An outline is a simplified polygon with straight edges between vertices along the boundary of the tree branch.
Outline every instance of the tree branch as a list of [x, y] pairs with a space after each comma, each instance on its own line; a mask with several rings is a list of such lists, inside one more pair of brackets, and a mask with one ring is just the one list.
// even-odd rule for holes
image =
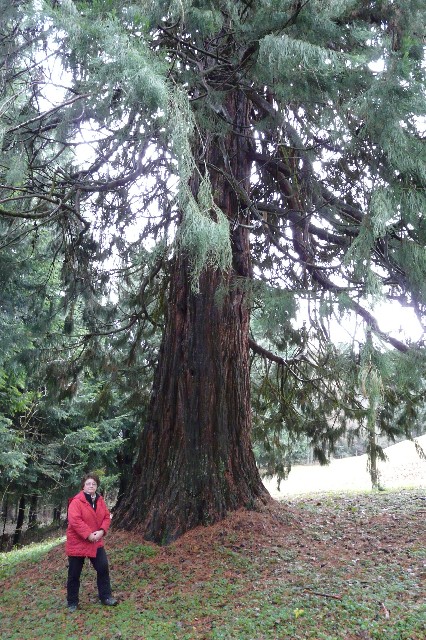
[[70, 99], [51, 109], [14, 127], [5, 131], [6, 135], [13, 133], [34, 123], [45, 118], [46, 117], [65, 107], [70, 105], [77, 101], [89, 96], [89, 94], [82, 94]]
[[303, 361], [309, 362], [305, 355], [301, 354], [301, 355], [293, 358], [287, 359], [281, 357], [266, 349], [261, 346], [250, 337], [249, 338], [249, 346], [253, 352], [265, 358], [282, 366], [289, 366], [296, 363]]

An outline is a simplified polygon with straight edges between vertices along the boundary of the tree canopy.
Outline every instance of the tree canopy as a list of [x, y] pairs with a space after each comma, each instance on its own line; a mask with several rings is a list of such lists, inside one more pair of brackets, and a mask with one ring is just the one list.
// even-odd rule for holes
[[[421, 0], [370, 2], [353, 0], [165, 1], [58, 1], [1, 3], [1, 107], [0, 220], [2, 231], [2, 263], [20, 262], [13, 269], [16, 277], [28, 278], [30, 250], [43, 267], [37, 275], [37, 302], [46, 317], [32, 332], [45, 346], [41, 361], [52, 399], [59, 388], [75, 395], [89, 371], [105, 380], [92, 401], [112, 408], [111, 419], [131, 408], [133, 424], [143, 424], [130, 501], [120, 505], [123, 521], [145, 523], [148, 536], [167, 540], [190, 526], [219, 518], [226, 511], [263, 496], [251, 459], [250, 431], [265, 444], [270, 472], [285, 475], [282, 433], [306, 434], [320, 460], [352, 422], [391, 435], [412, 430], [422, 403], [424, 379], [424, 339], [416, 343], [381, 331], [374, 304], [385, 299], [412, 309], [423, 329], [426, 325], [426, 286], [424, 29], [426, 10]], [[341, 322], [351, 314], [360, 317], [363, 327], [343, 349], [333, 344], [332, 323]], [[192, 455], [204, 457], [207, 433], [214, 444], [203, 469], [194, 466]], [[180, 516], [169, 505], [176, 502], [172, 482], [181, 488]], [[159, 481], [171, 467], [183, 471], [167, 474], [167, 488]], [[2, 300], [2, 315], [12, 314]], [[126, 452], [127, 470], [134, 456]], [[175, 450], [182, 442], [183, 460]], [[190, 489], [203, 476], [197, 491]]]

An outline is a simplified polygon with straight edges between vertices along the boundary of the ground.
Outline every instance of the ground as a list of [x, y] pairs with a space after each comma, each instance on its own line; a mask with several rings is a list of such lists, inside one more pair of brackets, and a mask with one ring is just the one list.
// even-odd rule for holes
[[[294, 469], [278, 492], [276, 480], [269, 481], [268, 488], [279, 500], [231, 513], [222, 521], [211, 526], [195, 528], [167, 547], [147, 543], [137, 531], [110, 531], [106, 541], [115, 596], [121, 601], [118, 607], [105, 609], [98, 604], [94, 572], [87, 562], [82, 575], [81, 610], [73, 617], [65, 608], [66, 559], [63, 539], [50, 542], [49, 551], [30, 546], [9, 554], [0, 554], [0, 637], [4, 640], [391, 640], [426, 640], [426, 460], [419, 458], [412, 443], [405, 442], [386, 449], [388, 461], [381, 464], [381, 480], [387, 491], [371, 492], [365, 457], [333, 461], [328, 467], [314, 466]], [[426, 435], [418, 440], [426, 450]]]
[[64, 608], [66, 566], [63, 543], [53, 548], [36, 563], [16, 566], [0, 584], [2, 593], [0, 636], [5, 640], [57, 639], [82, 640], [247, 640], [424, 640], [426, 636], [426, 497], [423, 489], [400, 490], [374, 493], [331, 493], [289, 498], [284, 502], [273, 501], [254, 510], [239, 510], [213, 526], [196, 528], [169, 546], [161, 547], [145, 542], [137, 532], [113, 531], [107, 538], [114, 592], [121, 605], [108, 611], [98, 605], [93, 572], [88, 565], [84, 571], [81, 594], [81, 611], [73, 618]]

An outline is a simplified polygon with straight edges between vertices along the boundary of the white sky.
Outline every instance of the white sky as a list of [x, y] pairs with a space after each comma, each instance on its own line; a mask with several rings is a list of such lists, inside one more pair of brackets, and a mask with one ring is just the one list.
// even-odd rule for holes
[[[420, 323], [414, 313], [413, 309], [402, 307], [398, 302], [382, 302], [376, 306], [372, 313], [377, 320], [380, 330], [389, 335], [404, 342], [409, 341], [416, 342], [421, 339], [424, 333]], [[347, 343], [351, 341], [352, 337], [363, 330], [363, 323], [361, 319], [347, 316], [340, 325], [336, 322], [332, 322], [332, 338], [335, 343]]]

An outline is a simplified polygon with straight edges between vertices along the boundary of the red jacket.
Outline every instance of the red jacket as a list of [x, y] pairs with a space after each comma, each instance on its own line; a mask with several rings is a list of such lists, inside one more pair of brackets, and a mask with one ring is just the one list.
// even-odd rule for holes
[[95, 542], [88, 541], [88, 536], [95, 531], [102, 529], [107, 533], [110, 525], [111, 518], [110, 513], [102, 497], [98, 495], [96, 510], [88, 502], [84, 492], [80, 491], [71, 501], [68, 508], [68, 525], [66, 533], [66, 552], [68, 556], [73, 556], [96, 557], [97, 549], [104, 546], [103, 538]]

